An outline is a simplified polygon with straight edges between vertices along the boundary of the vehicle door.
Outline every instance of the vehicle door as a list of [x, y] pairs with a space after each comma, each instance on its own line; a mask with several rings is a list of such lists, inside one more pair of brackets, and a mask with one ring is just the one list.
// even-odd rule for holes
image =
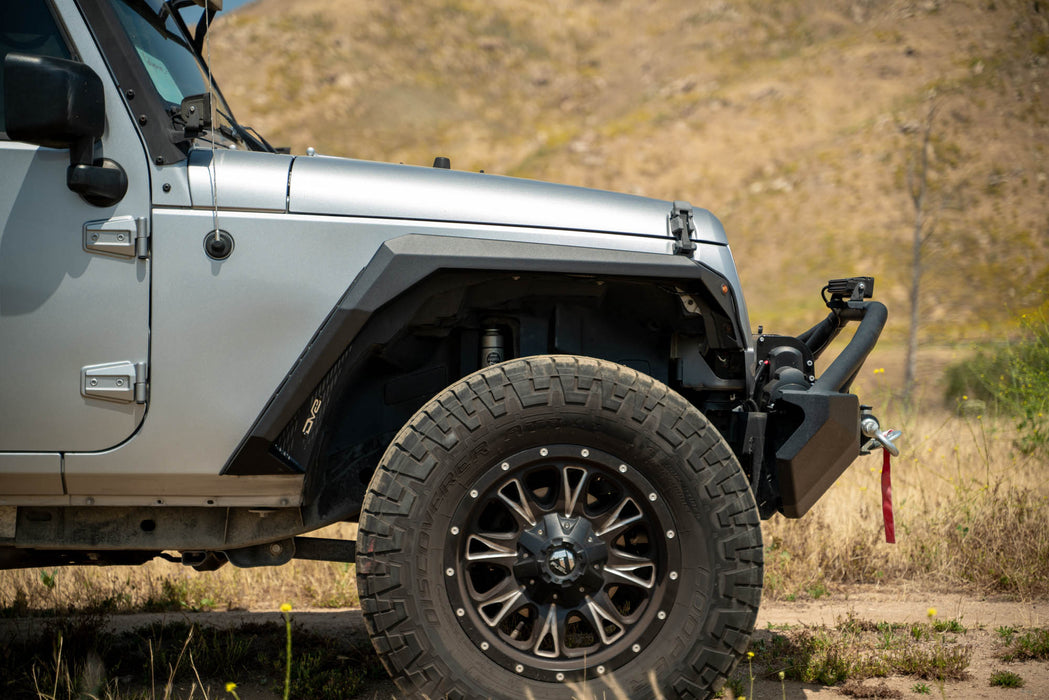
[[47, 147], [10, 139], [4, 117], [13, 107], [2, 99], [22, 101], [22, 109], [39, 97], [32, 86], [16, 95], [9, 89], [0, 89], [0, 495], [62, 493], [60, 453], [102, 451], [126, 441], [143, 421], [146, 412], [148, 368], [150, 279], [149, 238], [149, 175], [147, 154], [131, 116], [83, 19], [71, 3], [63, 5], [61, 14], [49, 0], [23, 0], [0, 3], [0, 51], [6, 59], [13, 54], [58, 57], [84, 63], [101, 79], [105, 103], [104, 133], [94, 143], [93, 166], [124, 171], [127, 191], [117, 199], [73, 192], [72, 149]]

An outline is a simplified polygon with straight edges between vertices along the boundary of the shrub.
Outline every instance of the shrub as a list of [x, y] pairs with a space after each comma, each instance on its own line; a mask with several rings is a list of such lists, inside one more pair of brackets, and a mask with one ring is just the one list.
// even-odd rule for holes
[[1026, 454], [1038, 453], [1049, 454], [1049, 395], [1043, 390], [1049, 383], [1049, 316], [1044, 309], [1036, 314], [1026, 315], [1020, 320], [1024, 336], [1017, 342], [1004, 343], [993, 348], [979, 351], [966, 360], [950, 366], [946, 373], [947, 385], [946, 402], [964, 415], [972, 403], [984, 402], [989, 410], [1016, 417], [1018, 435], [1017, 446]]
[[1009, 688], [1019, 688], [1025, 685], [1024, 679], [1020, 675], [1010, 671], [999, 670], [992, 672], [989, 680], [990, 686], [995, 686]]

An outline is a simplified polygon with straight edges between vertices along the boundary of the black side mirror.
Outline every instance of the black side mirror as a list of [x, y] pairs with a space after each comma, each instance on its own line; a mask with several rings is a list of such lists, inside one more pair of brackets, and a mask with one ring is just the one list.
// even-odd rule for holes
[[6, 131], [9, 138], [51, 148], [69, 148], [71, 165], [67, 172], [67, 186], [90, 203], [100, 206], [111, 206], [121, 200], [127, 191], [128, 182], [125, 171], [115, 162], [95, 157], [95, 144], [105, 131], [105, 105], [103, 85], [98, 75], [89, 67], [82, 63], [58, 58], [11, 53], [4, 58], [4, 96]]

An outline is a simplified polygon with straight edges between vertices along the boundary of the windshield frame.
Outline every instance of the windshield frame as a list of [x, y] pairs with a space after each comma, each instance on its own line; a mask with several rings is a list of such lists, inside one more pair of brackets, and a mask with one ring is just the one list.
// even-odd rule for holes
[[[237, 132], [231, 111], [211, 75], [211, 89], [215, 105], [215, 124], [212, 128], [196, 136], [188, 136], [183, 128], [173, 122], [169, 101], [163, 99], [112, 5], [125, 0], [77, 0], [78, 5], [108, 63], [125, 103], [146, 143], [152, 162], [159, 166], [185, 161], [196, 137], [223, 147], [244, 145]], [[178, 12], [172, 10], [169, 3], [139, 1], [149, 6], [159, 4], [167, 7], [190, 53], [196, 61], [206, 87], [209, 74], [204, 58], [196, 51], [186, 26]], [[222, 129], [223, 124], [230, 128]]]

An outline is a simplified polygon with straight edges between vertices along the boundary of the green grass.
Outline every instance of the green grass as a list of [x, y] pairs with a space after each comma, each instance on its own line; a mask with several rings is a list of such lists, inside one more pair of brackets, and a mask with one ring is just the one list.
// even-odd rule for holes
[[988, 682], [992, 686], [1008, 688], [1019, 688], [1023, 687], [1025, 683], [1023, 678], [1018, 674], [1010, 671], [1001, 670], [993, 671]]
[[997, 655], [1001, 660], [1009, 662], [1035, 660], [1049, 661], [1049, 628], [1038, 628], [1027, 630], [1018, 630], [1014, 628], [1000, 628], [996, 631], [1005, 648]]
[[[964, 642], [965, 628], [955, 622], [902, 624], [868, 621], [850, 615], [832, 627], [820, 626], [803, 626], [773, 632], [755, 639], [751, 645], [754, 674], [775, 678], [780, 671], [787, 680], [832, 685], [896, 675], [909, 675], [916, 678], [941, 681], [964, 678], [972, 655], [972, 647]], [[749, 676], [750, 670], [743, 664], [734, 677], [743, 683]], [[958, 636], [950, 636], [943, 629], [958, 630]]]
[[1013, 342], [1003, 342], [979, 351], [949, 367], [946, 372], [947, 387], [945, 397], [948, 405], [956, 407], [959, 412], [971, 414], [983, 408], [1012, 417], [1017, 421], [1017, 446], [1023, 453], [1049, 456], [1049, 398], [1043, 389], [1049, 382], [1049, 316], [1044, 308], [1039, 313], [1024, 314], [1020, 320], [1022, 338]]
[[966, 629], [959, 620], [953, 618], [946, 620], [938, 620], [933, 622], [932, 625], [933, 630], [937, 632], [949, 632], [959, 634], [966, 632]]

